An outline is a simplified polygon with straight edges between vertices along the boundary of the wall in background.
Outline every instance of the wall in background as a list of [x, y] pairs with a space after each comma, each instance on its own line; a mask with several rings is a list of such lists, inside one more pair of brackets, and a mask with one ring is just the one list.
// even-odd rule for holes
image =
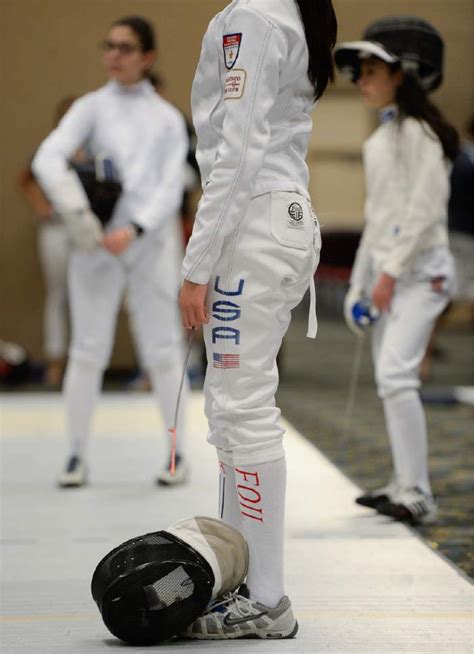
[[[16, 178], [38, 145], [52, 127], [54, 108], [59, 99], [71, 94], [80, 95], [104, 83], [97, 45], [114, 19], [133, 12], [148, 16], [157, 27], [160, 43], [158, 68], [167, 81], [169, 99], [189, 114], [189, 93], [203, 33], [211, 17], [228, 3], [222, 0], [32, 0], [1, 0], [0, 15], [3, 28], [0, 50], [3, 73], [3, 96], [0, 119], [2, 150], [1, 181], [1, 232], [0, 249], [1, 309], [0, 338], [22, 342], [35, 357], [41, 354], [41, 321], [43, 290], [36, 249], [36, 221], [17, 189]], [[337, 87], [324, 98], [315, 115], [315, 129], [308, 159], [312, 176], [311, 189], [315, 205], [323, 223], [328, 226], [359, 226], [362, 220], [363, 178], [360, 162], [360, 146], [374, 125], [374, 116], [361, 107], [357, 94], [346, 82], [338, 80]], [[433, 96], [452, 121], [461, 129], [472, 110], [472, 81], [474, 77], [473, 36], [473, 4], [471, 0], [335, 0], [340, 26], [340, 40], [358, 39], [366, 23], [383, 14], [417, 13], [432, 21], [444, 35], [447, 44], [445, 85]], [[132, 352], [124, 319], [121, 320], [114, 364], [121, 365], [131, 360]]]

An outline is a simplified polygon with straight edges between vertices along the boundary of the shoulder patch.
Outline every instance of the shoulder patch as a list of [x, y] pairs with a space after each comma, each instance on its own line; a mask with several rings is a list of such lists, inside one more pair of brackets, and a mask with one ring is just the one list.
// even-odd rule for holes
[[224, 100], [239, 99], [243, 96], [245, 87], [246, 77], [246, 71], [242, 69], [236, 69], [226, 73], [224, 92]]
[[241, 44], [242, 40], [242, 33], [235, 33], [233, 34], [227, 34], [223, 36], [223, 45], [224, 59], [225, 65], [228, 70], [232, 69], [237, 61], [239, 54]]

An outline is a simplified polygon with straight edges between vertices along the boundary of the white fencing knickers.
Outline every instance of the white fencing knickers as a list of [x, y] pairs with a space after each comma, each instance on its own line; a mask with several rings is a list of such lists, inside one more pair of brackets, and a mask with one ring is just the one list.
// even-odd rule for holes
[[[418, 258], [421, 262], [417, 274], [408, 274], [398, 280], [389, 312], [384, 312], [372, 328], [372, 351], [378, 395], [382, 399], [408, 389], [416, 389], [420, 388], [419, 368], [426, 351], [435, 322], [448, 303], [454, 289], [454, 265], [449, 251], [439, 251], [428, 252]], [[438, 291], [435, 285], [436, 278], [443, 280]], [[433, 267], [432, 262], [439, 263]]]
[[218, 448], [221, 460], [230, 465], [272, 462], [284, 456], [282, 441], [284, 431], [279, 422], [280, 411], [275, 405], [275, 394], [278, 383], [276, 357], [290, 322], [292, 309], [298, 305], [313, 278], [319, 259], [321, 244], [320, 230], [309, 201], [305, 196], [294, 192], [274, 191], [254, 198], [238, 228], [226, 238], [221, 255], [215, 266], [209, 283], [208, 306], [210, 321], [204, 328], [208, 365], [205, 384], [206, 413], [209, 423], [209, 442]]
[[[372, 349], [378, 393], [383, 402], [386, 425], [392, 452], [396, 483], [402, 489], [418, 488], [426, 494], [431, 495], [428, 467], [428, 439], [425, 415], [418, 391], [420, 385], [419, 368], [427, 347], [436, 319], [448, 302], [453, 283], [452, 260], [447, 249], [444, 253], [444, 265], [435, 266], [435, 270], [440, 272], [443, 282], [436, 274], [430, 278], [429, 274], [408, 275], [398, 280], [389, 312], [384, 312], [378, 321], [374, 324], [372, 334]], [[430, 272], [430, 260], [436, 261], [437, 252], [427, 252], [420, 260], [426, 264], [426, 273]]]
[[69, 274], [69, 286], [72, 321], [72, 341], [70, 349], [70, 357], [104, 369], [108, 363], [112, 349], [117, 316], [126, 290], [127, 292], [127, 307], [130, 313], [132, 330], [136, 340], [141, 365], [145, 368], [176, 366], [180, 369], [184, 358], [181, 327], [177, 299], [179, 280], [179, 261], [174, 241], [169, 238], [160, 238], [155, 234], [147, 234], [136, 239], [122, 255], [116, 257], [100, 247], [91, 252], [77, 251], [73, 253]]
[[44, 279], [46, 296], [44, 305], [43, 324], [44, 353], [48, 359], [60, 359], [66, 355], [68, 342], [68, 329], [67, 282], [68, 270], [71, 248], [66, 230], [61, 223], [45, 223], [40, 226], [38, 238], [38, 250]]

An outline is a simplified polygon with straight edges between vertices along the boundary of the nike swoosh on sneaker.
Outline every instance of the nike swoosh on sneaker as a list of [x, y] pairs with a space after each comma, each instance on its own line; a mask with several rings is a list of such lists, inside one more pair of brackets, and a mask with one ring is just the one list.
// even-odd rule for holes
[[257, 614], [253, 614], [249, 616], [238, 618], [233, 618], [229, 615], [225, 615], [223, 622], [226, 626], [230, 627], [248, 622], [259, 618], [267, 615], [268, 611], [264, 611]]

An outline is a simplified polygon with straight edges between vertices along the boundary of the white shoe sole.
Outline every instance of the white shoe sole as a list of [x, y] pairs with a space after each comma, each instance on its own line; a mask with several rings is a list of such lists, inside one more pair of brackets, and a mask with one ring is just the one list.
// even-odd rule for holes
[[178, 470], [174, 475], [168, 470], [160, 474], [157, 479], [156, 483], [161, 486], [169, 486], [182, 485], [186, 484], [189, 480], [189, 472], [187, 468]]
[[68, 474], [67, 473], [60, 476], [57, 482], [58, 487], [63, 488], [78, 488], [83, 486], [87, 484], [87, 478], [85, 473], [82, 470], [80, 473]]
[[298, 631], [299, 627], [298, 623], [296, 620], [291, 630], [276, 630], [260, 629], [253, 633], [243, 634], [239, 634], [238, 632], [221, 634], [185, 634], [181, 636], [183, 639], [192, 640], [224, 640], [247, 639], [260, 639], [277, 640], [290, 639], [294, 638]]

